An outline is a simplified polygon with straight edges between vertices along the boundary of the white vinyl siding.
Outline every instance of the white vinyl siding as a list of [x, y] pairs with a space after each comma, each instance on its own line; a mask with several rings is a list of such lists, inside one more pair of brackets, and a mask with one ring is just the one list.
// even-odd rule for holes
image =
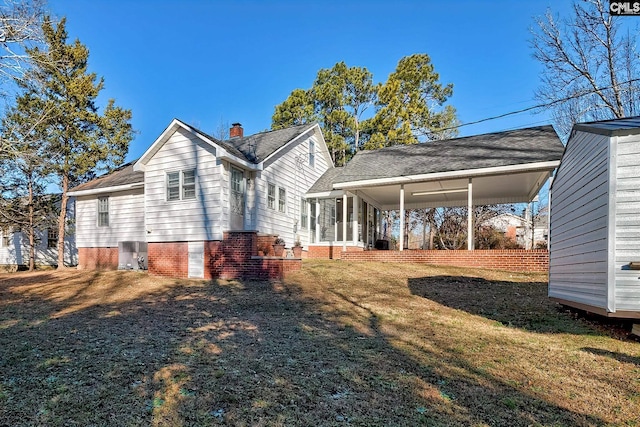
[[[218, 162], [215, 155], [215, 148], [187, 131], [180, 129], [170, 136], [166, 142], [147, 162], [145, 173], [144, 199], [146, 206], [146, 238], [147, 242], [184, 241], [204, 241], [221, 239], [223, 230], [228, 229], [229, 191], [228, 173], [223, 162]], [[167, 201], [167, 172], [171, 173], [180, 171], [182, 200]], [[193, 180], [191, 176], [188, 171], [193, 171]]]
[[617, 137], [616, 180], [615, 207], [615, 258], [614, 262], [615, 282], [615, 303], [616, 311], [640, 311], [640, 271], [627, 269], [630, 262], [640, 262], [640, 135]]
[[[306, 161], [300, 162], [299, 159], [306, 159], [310, 152], [308, 143], [313, 140], [307, 135], [303, 135], [300, 139], [289, 144], [282, 152], [265, 162], [264, 169], [258, 173], [255, 180], [256, 193], [263, 196], [257, 198], [257, 208], [256, 229], [263, 233], [277, 234], [285, 239], [286, 244], [291, 247], [298, 237], [305, 247], [309, 242], [308, 228], [300, 227], [301, 206], [300, 201], [311, 187], [328, 168], [332, 167], [329, 156], [324, 152], [320, 151], [321, 144], [315, 142], [314, 168], [310, 167]], [[269, 208], [270, 199], [268, 195], [270, 184], [274, 185], [274, 189], [277, 193], [279, 187], [286, 190], [285, 212], [280, 212], [278, 208]], [[278, 206], [278, 201], [274, 200], [274, 206]]]
[[95, 227], [99, 216], [98, 209], [99, 203], [96, 196], [79, 196], [76, 200], [77, 209], [76, 222], [76, 243], [78, 247], [118, 247], [118, 241], [146, 241], [144, 210], [144, 195], [141, 189], [111, 193], [108, 199], [109, 205], [109, 227]]
[[578, 132], [573, 137], [568, 146], [552, 187], [551, 202], [550, 266], [549, 289], [549, 296], [606, 309], [608, 302], [608, 244], [609, 150], [608, 137], [584, 132]]

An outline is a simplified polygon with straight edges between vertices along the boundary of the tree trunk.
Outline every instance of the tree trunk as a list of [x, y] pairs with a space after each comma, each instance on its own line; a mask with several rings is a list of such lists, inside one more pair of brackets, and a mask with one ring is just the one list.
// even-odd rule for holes
[[64, 174], [62, 178], [62, 195], [61, 200], [60, 213], [58, 219], [58, 252], [57, 263], [58, 261], [57, 269], [60, 270], [65, 268], [64, 259], [64, 240], [65, 236], [66, 214], [67, 203], [68, 197], [67, 193], [68, 189], [69, 178], [67, 174]]
[[28, 264], [29, 271], [33, 271], [35, 268], [35, 236], [34, 213], [33, 204], [34, 200], [33, 193], [33, 185], [32, 178], [30, 175], [28, 183], [28, 228], [29, 250], [29, 266]]

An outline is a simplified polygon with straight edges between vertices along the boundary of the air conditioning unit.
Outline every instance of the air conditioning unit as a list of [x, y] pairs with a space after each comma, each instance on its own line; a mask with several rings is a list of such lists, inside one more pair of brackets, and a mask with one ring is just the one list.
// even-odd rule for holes
[[140, 241], [122, 241], [118, 243], [118, 269], [125, 270], [147, 270], [148, 266], [147, 253], [147, 243]]

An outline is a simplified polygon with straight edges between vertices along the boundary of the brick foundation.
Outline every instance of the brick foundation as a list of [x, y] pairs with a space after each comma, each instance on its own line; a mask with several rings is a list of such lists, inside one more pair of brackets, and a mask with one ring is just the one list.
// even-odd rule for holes
[[[236, 231], [224, 233], [222, 241], [204, 241], [204, 279], [211, 279], [221, 278], [226, 279], [238, 278], [261, 279], [282, 279], [287, 272], [301, 270], [301, 260], [282, 258], [257, 256], [260, 244], [266, 245], [267, 239], [270, 245], [276, 237], [270, 236], [258, 236], [255, 231]], [[154, 275], [180, 278], [188, 278], [188, 242], [183, 242], [148, 243], [148, 263], [149, 273]]]
[[96, 270], [94, 269], [114, 270], [118, 268], [118, 247], [104, 247], [90, 248], [80, 247], [78, 250], [78, 264], [77, 268], [79, 269]]
[[[342, 250], [343, 249], [342, 245], [333, 246], [317, 245], [310, 245], [307, 251], [306, 258], [334, 259], [341, 259], [343, 253]], [[347, 246], [347, 252], [352, 253], [360, 253], [364, 251], [363, 247], [351, 246]]]
[[475, 250], [471, 251], [463, 250], [421, 250], [389, 251], [373, 250], [371, 251], [349, 252], [341, 252], [341, 259], [347, 261], [384, 262], [409, 263], [421, 263], [437, 265], [447, 265], [451, 266], [484, 268], [520, 272], [548, 272], [549, 255], [547, 250]]

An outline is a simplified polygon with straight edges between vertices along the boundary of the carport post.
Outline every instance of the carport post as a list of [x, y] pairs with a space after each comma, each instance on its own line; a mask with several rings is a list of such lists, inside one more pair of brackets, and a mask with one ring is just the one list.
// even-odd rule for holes
[[343, 231], [342, 229], [343, 245], [343, 251], [346, 251], [347, 229], [348, 212], [347, 207], [347, 195], [346, 190], [343, 195], [342, 208], [343, 208], [342, 217], [342, 223]]
[[405, 185], [401, 184], [400, 189], [400, 232], [399, 244], [400, 246], [398, 250], [403, 251], [404, 245], [404, 232], [405, 212], [404, 203], [405, 201], [404, 186]]
[[468, 250], [474, 250], [474, 238], [473, 217], [473, 203], [472, 178], [469, 178], [468, 183]]

